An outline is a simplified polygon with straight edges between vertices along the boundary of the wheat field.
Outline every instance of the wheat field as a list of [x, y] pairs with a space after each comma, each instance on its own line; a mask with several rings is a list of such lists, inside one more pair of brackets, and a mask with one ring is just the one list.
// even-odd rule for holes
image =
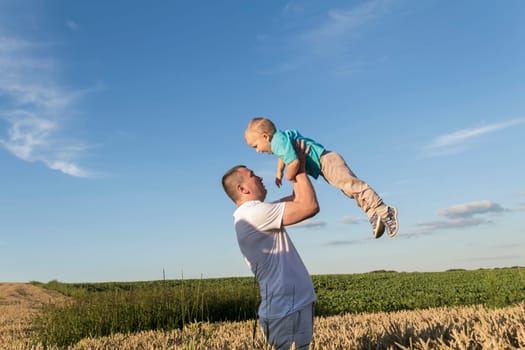
[[[411, 311], [319, 317], [315, 321], [314, 338], [310, 349], [525, 349], [525, 302], [517, 305], [499, 309], [490, 309], [482, 306], [453, 308], [445, 308]], [[68, 349], [120, 349], [124, 350], [149, 349], [266, 349], [258, 328], [254, 339], [254, 320], [244, 322], [212, 323], [196, 323], [188, 325], [184, 329], [165, 332], [157, 331], [149, 331], [135, 334], [117, 334], [107, 337], [92, 339], [87, 337]], [[6, 286], [0, 283], [0, 349], [47, 349], [43, 344], [34, 344], [31, 340], [32, 325], [31, 320], [45, 302], [65, 302], [64, 296], [29, 285], [22, 284]], [[61, 349], [56, 347], [46, 347], [52, 350]]]

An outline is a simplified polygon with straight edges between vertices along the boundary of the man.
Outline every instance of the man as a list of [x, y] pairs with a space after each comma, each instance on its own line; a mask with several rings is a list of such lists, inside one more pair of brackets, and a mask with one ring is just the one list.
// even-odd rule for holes
[[259, 283], [261, 298], [258, 312], [260, 325], [267, 342], [277, 349], [289, 349], [294, 342], [297, 349], [308, 349], [313, 335], [313, 308], [316, 297], [310, 275], [286, 231], [285, 227], [302, 221], [318, 213], [319, 205], [312, 185], [305, 171], [306, 155], [310, 149], [304, 150], [304, 142], [296, 147], [300, 163], [300, 170], [293, 184], [293, 194], [277, 202], [269, 203], [264, 202], [267, 192], [261, 178], [255, 175], [253, 171], [242, 165], [230, 169], [222, 178], [222, 184], [225, 191], [237, 206], [233, 217], [240, 250]]

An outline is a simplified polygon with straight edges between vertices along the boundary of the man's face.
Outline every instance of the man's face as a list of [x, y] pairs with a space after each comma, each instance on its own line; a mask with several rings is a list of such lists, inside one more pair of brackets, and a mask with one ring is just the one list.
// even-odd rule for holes
[[253, 171], [247, 168], [241, 168], [238, 170], [241, 175], [243, 179], [242, 185], [245, 191], [248, 191], [248, 195], [252, 198], [262, 201], [266, 198], [267, 191], [263, 183], [261, 178], [259, 176], [255, 175]]
[[264, 133], [259, 133], [252, 131], [248, 131], [245, 135], [245, 139], [247, 144], [251, 147], [255, 149], [259, 153], [265, 153], [272, 154], [271, 147], [270, 136]]

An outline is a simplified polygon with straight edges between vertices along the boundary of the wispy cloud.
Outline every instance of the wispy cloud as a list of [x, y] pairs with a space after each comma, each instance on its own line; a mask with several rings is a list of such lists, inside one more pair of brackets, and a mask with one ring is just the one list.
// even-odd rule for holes
[[433, 233], [436, 231], [443, 230], [476, 226], [489, 222], [486, 218], [456, 218], [454, 219], [448, 219], [431, 221], [427, 221], [421, 222], [416, 225], [418, 227], [417, 234], [428, 234]]
[[415, 225], [416, 227], [413, 231], [400, 234], [400, 237], [408, 238], [425, 235], [433, 234], [438, 231], [471, 227], [487, 224], [492, 222], [486, 215], [499, 214], [509, 211], [497, 203], [487, 200], [478, 201], [454, 205], [450, 207], [438, 210], [437, 214], [444, 217], [443, 219], [419, 222]]
[[296, 224], [289, 226], [292, 228], [317, 228], [326, 226], [326, 222], [319, 220], [309, 219], [307, 220], [306, 220]]
[[336, 240], [327, 242], [325, 245], [330, 246], [338, 246], [357, 245], [362, 244], [366, 242], [371, 240], [371, 238], [362, 238], [364, 239], [344, 240]]
[[86, 146], [76, 141], [66, 140], [65, 135], [65, 123], [72, 113], [75, 103], [85, 92], [68, 90], [60, 85], [56, 76], [58, 68], [55, 60], [46, 56], [46, 51], [50, 45], [36, 43], [10, 36], [4, 36], [0, 31], [0, 97], [2, 101], [2, 109], [0, 109], [0, 121], [5, 121], [4, 128], [0, 130], [0, 146], [22, 160], [30, 162], [38, 161], [44, 163], [48, 168], [60, 171], [65, 174], [77, 177], [88, 177], [94, 174], [77, 164], [77, 160]]
[[[336, 240], [325, 243], [325, 245], [330, 246], [336, 246], [357, 245], [362, 244], [366, 242], [371, 240], [372, 238], [368, 237], [368, 238], [353, 239], [345, 240]], [[347, 216], [343, 216], [339, 222], [339, 223], [347, 225], [356, 225], [364, 222], [368, 222], [368, 219], [361, 217]]]
[[521, 257], [523, 256], [515, 255], [503, 255], [499, 256], [494, 256], [474, 257], [466, 259], [460, 259], [459, 261], [479, 262], [486, 261], [498, 261], [515, 260], [523, 258]]
[[503, 244], [495, 245], [494, 248], [497, 249], [505, 250], [512, 249], [510, 250], [520, 247], [521, 244], [512, 243], [506, 243], [508, 244]]
[[336, 9], [329, 9], [325, 17], [321, 23], [309, 30], [301, 36], [309, 46], [320, 53], [323, 51], [318, 49], [325, 49], [328, 47], [332, 50], [342, 46], [341, 41], [346, 41], [356, 34], [357, 29], [367, 25], [388, 12], [392, 2], [388, 0], [372, 0], [350, 8]]
[[78, 30], [79, 26], [78, 25], [75, 21], [71, 20], [67, 20], [66, 22], [66, 26], [71, 30], [75, 31]]
[[506, 210], [497, 203], [487, 200], [478, 201], [461, 204], [452, 206], [448, 208], [438, 210], [438, 214], [451, 218], [471, 217], [476, 214], [495, 213], [500, 213]]
[[266, 53], [273, 53], [277, 51], [280, 57], [287, 57], [264, 72], [273, 74], [291, 70], [313, 63], [326, 62], [334, 74], [343, 75], [348, 75], [359, 69], [359, 62], [349, 62], [348, 57], [351, 42], [360, 35], [363, 29], [370, 25], [377, 19], [387, 14], [395, 1], [389, 0], [370, 0], [355, 6], [340, 8], [326, 8], [323, 3], [314, 3], [317, 8], [312, 9], [304, 3], [288, 2], [282, 12], [282, 26], [275, 35], [264, 33], [258, 35], [259, 43]]
[[[518, 208], [515, 209], [518, 211], [525, 211], [525, 202], [521, 201], [517, 203], [518, 207]], [[520, 192], [522, 193], [518, 193], [518, 196], [525, 197], [525, 192]]]
[[442, 155], [446, 154], [457, 153], [463, 150], [466, 142], [473, 140], [487, 134], [506, 129], [516, 125], [525, 123], [525, 118], [519, 118], [503, 122], [491, 124], [475, 128], [468, 128], [459, 130], [446, 134], [441, 135], [437, 137], [429, 144], [424, 149], [431, 155]]
[[361, 217], [345, 216], [340, 220], [340, 223], [345, 224], [357, 224], [368, 221], [367, 220], [367, 219]]

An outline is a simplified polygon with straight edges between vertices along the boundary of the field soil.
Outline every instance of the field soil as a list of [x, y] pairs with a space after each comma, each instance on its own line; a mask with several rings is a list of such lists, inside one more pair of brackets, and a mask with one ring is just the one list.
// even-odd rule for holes
[[0, 283], [0, 344], [9, 344], [14, 341], [21, 340], [29, 335], [31, 328], [31, 320], [34, 315], [39, 312], [44, 305], [51, 303], [63, 303], [68, 299], [58, 292], [44, 289], [30, 284], [20, 283]]

